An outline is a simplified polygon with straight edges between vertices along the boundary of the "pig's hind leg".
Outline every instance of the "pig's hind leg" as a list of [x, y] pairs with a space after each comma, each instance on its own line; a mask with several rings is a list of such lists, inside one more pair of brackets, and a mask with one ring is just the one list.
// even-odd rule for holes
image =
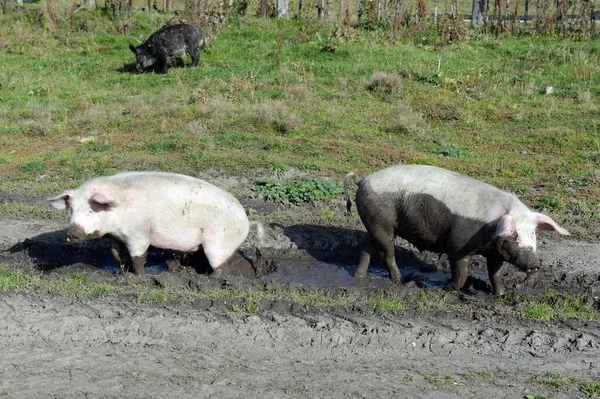
[[[378, 251], [388, 269], [390, 275], [390, 279], [395, 283], [399, 283], [401, 279], [401, 274], [398, 268], [395, 257], [394, 234], [393, 228], [386, 228], [378, 226], [369, 230], [369, 232], [372, 242], [372, 247]], [[359, 261], [359, 265], [355, 277], [365, 277], [372, 251], [368, 244], [363, 247]]]
[[239, 246], [239, 244], [233, 245], [226, 243], [204, 242], [202, 245], [205, 255], [213, 271], [212, 276], [215, 277], [219, 277], [222, 271], [221, 267], [233, 254]]
[[190, 46], [187, 47], [187, 51], [189, 54], [192, 60], [192, 66], [196, 67], [199, 63], [199, 49], [197, 43], [194, 47], [194, 45]]

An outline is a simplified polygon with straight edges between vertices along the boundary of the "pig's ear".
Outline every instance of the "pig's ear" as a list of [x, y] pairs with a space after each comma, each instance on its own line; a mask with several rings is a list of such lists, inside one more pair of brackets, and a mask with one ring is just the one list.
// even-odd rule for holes
[[137, 54], [136, 48], [131, 44], [129, 44], [129, 48], [133, 53]]
[[570, 233], [565, 229], [561, 227], [552, 219], [548, 216], [541, 213], [534, 212], [534, 219], [537, 227], [541, 230], [553, 230], [563, 235], [570, 235]]
[[502, 236], [506, 237], [511, 236], [516, 234], [516, 225], [514, 217], [508, 214], [506, 214], [499, 219], [495, 232], [495, 236]]
[[46, 199], [49, 204], [49, 205], [57, 209], [64, 209], [68, 207], [69, 201], [73, 198], [74, 194], [74, 190], [70, 190], [62, 193], [54, 197]]
[[116, 205], [115, 201], [110, 199], [102, 193], [97, 192], [92, 195], [90, 199], [90, 203], [94, 204], [99, 205], [104, 208], [110, 208], [115, 206]]

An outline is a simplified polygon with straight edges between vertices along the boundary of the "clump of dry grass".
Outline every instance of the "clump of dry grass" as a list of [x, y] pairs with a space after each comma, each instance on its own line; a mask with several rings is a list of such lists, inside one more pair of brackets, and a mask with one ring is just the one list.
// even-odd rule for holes
[[285, 133], [291, 131], [301, 123], [301, 118], [287, 107], [283, 102], [271, 100], [263, 103], [258, 104], [258, 121], [265, 126], [270, 126], [280, 133]]
[[297, 84], [299, 85], [294, 85], [286, 88], [283, 94], [284, 98], [291, 101], [298, 102], [304, 102], [308, 100], [312, 97], [312, 93], [308, 87], [304, 84]]
[[35, 106], [29, 110], [30, 112], [28, 120], [25, 123], [27, 129], [27, 133], [32, 136], [45, 136], [49, 133], [50, 129], [51, 116], [53, 109], [49, 107], [41, 106]]
[[374, 73], [366, 84], [366, 88], [380, 98], [388, 98], [392, 96], [398, 96], [402, 94], [402, 78], [399, 74], [378, 71]]
[[414, 111], [409, 105], [399, 100], [392, 109], [392, 112], [388, 120], [385, 129], [389, 133], [405, 135], [411, 135], [421, 137], [425, 137], [428, 126], [427, 122], [425, 121], [420, 113]]
[[253, 131], [259, 128], [270, 128], [280, 133], [289, 132], [298, 126], [301, 122], [300, 117], [294, 112], [282, 101], [270, 100], [254, 103], [245, 100], [239, 101], [232, 101], [220, 94], [207, 99], [204, 103], [198, 104], [199, 109], [203, 117], [204, 128], [215, 133], [225, 133], [232, 127], [241, 130]]

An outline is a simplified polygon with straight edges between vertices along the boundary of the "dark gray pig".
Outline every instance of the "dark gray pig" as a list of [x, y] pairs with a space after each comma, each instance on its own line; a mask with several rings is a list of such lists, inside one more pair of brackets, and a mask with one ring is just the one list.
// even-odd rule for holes
[[146, 253], [149, 246], [186, 253], [195, 252], [202, 248], [214, 272], [220, 273], [220, 268], [245, 240], [249, 231], [249, 221], [241, 204], [229, 193], [207, 182], [191, 177], [172, 173], [152, 172], [129, 172], [107, 177], [100, 177], [88, 181], [76, 189], [66, 191], [48, 200], [50, 205], [58, 209], [66, 209], [71, 216], [67, 233], [67, 242], [80, 243], [105, 236], [111, 237], [113, 243], [112, 254], [121, 265], [125, 264], [122, 245], [127, 248], [136, 274], [143, 274]]
[[155, 63], [160, 61], [160, 72], [166, 74], [170, 66], [169, 57], [173, 56], [183, 58], [186, 52], [192, 57], [192, 66], [197, 66], [199, 61], [199, 47], [207, 48], [206, 38], [203, 31], [199, 28], [193, 25], [187, 24], [176, 24], [163, 27], [154, 33], [143, 43], [138, 48], [130, 44], [129, 47], [136, 56], [136, 69], [140, 73], [147, 69]]
[[514, 194], [508, 193], [483, 182], [437, 167], [422, 165], [397, 165], [378, 171], [360, 180], [354, 172], [347, 173], [344, 184], [348, 213], [351, 206], [348, 190], [349, 179], [353, 179], [358, 186], [356, 197], [356, 205], [359, 215], [369, 234], [361, 250], [358, 267], [354, 277], [362, 278], [366, 276], [371, 257], [376, 251], [381, 254], [393, 281], [397, 283], [402, 279], [396, 263], [393, 240], [395, 235], [407, 240], [419, 249], [448, 254], [452, 278], [446, 289], [459, 290], [464, 286], [468, 274], [467, 270], [469, 255], [480, 254], [486, 257], [489, 276], [495, 294], [502, 295], [505, 290], [499, 271], [505, 261], [528, 273], [533, 273], [539, 269], [541, 263], [536, 255], [536, 228], [555, 231], [568, 236], [568, 231], [557, 225], [549, 216], [529, 210]]

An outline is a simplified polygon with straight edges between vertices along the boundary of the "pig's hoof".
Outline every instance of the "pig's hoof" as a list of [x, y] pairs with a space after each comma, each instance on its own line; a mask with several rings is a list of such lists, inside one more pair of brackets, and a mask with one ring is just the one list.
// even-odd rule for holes
[[179, 268], [179, 264], [176, 260], [172, 259], [171, 260], [167, 260], [166, 263], [169, 271], [174, 271], [178, 269]]
[[455, 283], [448, 283], [444, 288], [445, 291], [458, 291], [460, 290]]
[[366, 273], [357, 272], [354, 274], [354, 278], [357, 279], [364, 279], [366, 277]]
[[210, 277], [213, 278], [217, 278], [221, 277], [222, 273], [222, 269], [219, 267], [220, 268], [213, 269], [212, 273], [210, 273]]

